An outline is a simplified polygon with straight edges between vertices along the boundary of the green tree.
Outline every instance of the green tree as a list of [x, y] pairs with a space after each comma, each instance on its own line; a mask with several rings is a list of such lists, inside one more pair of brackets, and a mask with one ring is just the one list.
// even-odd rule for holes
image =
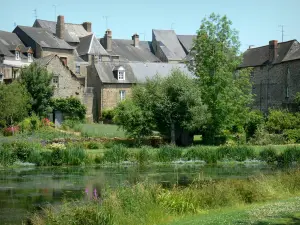
[[196, 82], [185, 74], [178, 70], [173, 70], [168, 77], [163, 78], [158, 75], [152, 79], [148, 79], [145, 84], [136, 86], [133, 90], [132, 98], [131, 102], [121, 103], [116, 110], [116, 116], [118, 123], [126, 130], [131, 133], [138, 133], [142, 131], [143, 135], [147, 135], [154, 129], [170, 138], [173, 144], [177, 140], [179, 144], [181, 136], [188, 132], [193, 133], [198, 127], [203, 125], [205, 121], [209, 116], [206, 112], [206, 106], [202, 103], [200, 90]]
[[249, 111], [249, 105], [252, 101], [250, 77], [250, 69], [236, 71], [242, 60], [239, 51], [240, 45], [237, 32], [231, 28], [232, 22], [225, 16], [221, 17], [220, 15], [212, 14], [207, 18], [204, 18], [199, 29], [191, 52], [193, 59], [189, 65], [190, 70], [199, 78], [199, 87], [201, 90], [203, 103], [208, 106], [208, 111], [211, 115], [210, 119], [207, 121], [206, 126], [202, 127], [203, 138], [208, 142], [214, 142], [216, 135], [220, 134], [223, 129], [230, 129], [233, 125], [242, 127]]
[[28, 115], [28, 111], [30, 108], [30, 98], [28, 93], [25, 87], [19, 83], [17, 82], [13, 82], [12, 84], [4, 85], [0, 85], [0, 118], [5, 121], [6, 125], [12, 125], [22, 120]]
[[53, 95], [53, 87], [51, 84], [53, 75], [47, 71], [47, 69], [38, 65], [34, 63], [27, 67], [21, 70], [20, 80], [21, 82], [26, 88], [31, 97], [32, 109], [32, 111], [36, 114], [40, 116], [44, 116], [51, 111], [50, 110], [50, 100]]

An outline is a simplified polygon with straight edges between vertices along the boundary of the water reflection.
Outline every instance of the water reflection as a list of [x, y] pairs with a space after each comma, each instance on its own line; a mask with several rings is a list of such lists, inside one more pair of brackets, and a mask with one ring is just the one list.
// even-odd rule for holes
[[273, 171], [270, 167], [264, 166], [214, 166], [192, 165], [168, 165], [168, 166], [134, 167], [136, 166], [108, 167], [71, 167], [49, 168], [29, 168], [7, 169], [0, 170], [0, 220], [1, 224], [21, 224], [28, 213], [46, 206], [48, 204], [59, 204], [64, 199], [71, 199], [82, 198], [87, 190], [90, 196], [96, 188], [99, 194], [104, 187], [129, 186], [141, 181], [149, 180], [163, 184], [164, 187], [169, 187], [176, 183], [183, 186], [188, 185], [194, 178], [203, 179], [208, 178], [217, 179], [230, 178], [228, 177], [239, 178], [247, 177], [261, 173], [272, 173]]

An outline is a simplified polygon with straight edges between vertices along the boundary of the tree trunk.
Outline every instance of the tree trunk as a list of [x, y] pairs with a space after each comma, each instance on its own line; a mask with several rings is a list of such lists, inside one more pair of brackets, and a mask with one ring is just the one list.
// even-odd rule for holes
[[176, 138], [175, 137], [175, 126], [174, 122], [171, 122], [171, 144], [174, 145], [175, 145]]

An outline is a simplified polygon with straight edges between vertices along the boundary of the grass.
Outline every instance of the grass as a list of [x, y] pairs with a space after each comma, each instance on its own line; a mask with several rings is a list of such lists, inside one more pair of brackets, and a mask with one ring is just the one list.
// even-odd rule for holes
[[[209, 180], [195, 180], [190, 186], [186, 187], [173, 186], [167, 189], [162, 188], [160, 185], [148, 183], [139, 183], [133, 186], [127, 187], [122, 186], [113, 190], [109, 189], [101, 192], [101, 197], [98, 196], [91, 198], [87, 195], [81, 200], [74, 202], [66, 202], [60, 209], [54, 208], [49, 208], [44, 210], [43, 214], [35, 214], [32, 218], [32, 224], [36, 225], [45, 224], [92, 224], [164, 224], [176, 221], [174, 224], [237, 224], [237, 222], [244, 222], [238, 224], [267, 224], [261, 222], [275, 218], [279, 216], [284, 217], [293, 216], [300, 208], [300, 199], [298, 196], [300, 192], [300, 170], [295, 170], [288, 173], [279, 173], [274, 175], [264, 176], [259, 176], [247, 179]], [[286, 201], [281, 199], [292, 199]]]
[[125, 132], [118, 127], [117, 125], [99, 124], [76, 124], [73, 129], [77, 132], [81, 132], [82, 136], [89, 137], [101, 137], [112, 138], [116, 137], [121, 138], [125, 138]]
[[176, 221], [169, 224], [170, 225], [189, 225], [198, 224], [209, 225], [238, 224], [272, 225], [295, 224], [300, 224], [300, 197], [294, 197], [287, 199], [283, 200], [279, 200], [266, 203], [255, 204], [250, 206], [241, 206], [222, 209], [215, 210], [211, 210], [196, 216], [192, 216], [182, 219]]

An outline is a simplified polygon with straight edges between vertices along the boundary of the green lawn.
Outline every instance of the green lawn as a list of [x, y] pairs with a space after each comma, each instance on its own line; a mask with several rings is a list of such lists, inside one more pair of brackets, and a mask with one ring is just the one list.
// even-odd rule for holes
[[125, 132], [120, 128], [116, 125], [104, 124], [77, 124], [79, 125], [75, 125], [74, 130], [78, 132], [81, 132], [82, 136], [91, 137], [100, 137], [115, 138], [113, 137], [124, 138], [125, 136]]
[[216, 210], [212, 210], [202, 214], [195, 216], [186, 217], [169, 224], [170, 225], [190, 225], [199, 224], [204, 225], [243, 224], [247, 224], [264, 225], [269, 224], [273, 225], [294, 224], [300, 224], [300, 197], [295, 197], [285, 200], [280, 200], [267, 203], [251, 205], [252, 206], [243, 206], [239, 207]]

